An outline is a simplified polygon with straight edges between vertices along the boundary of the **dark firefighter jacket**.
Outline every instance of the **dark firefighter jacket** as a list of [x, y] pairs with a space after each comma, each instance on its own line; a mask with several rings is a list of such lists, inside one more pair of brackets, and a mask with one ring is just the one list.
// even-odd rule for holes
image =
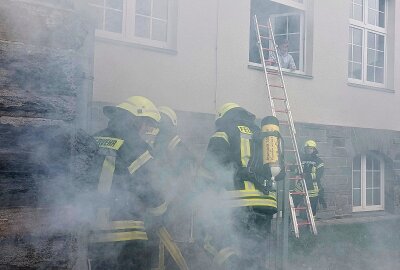
[[108, 127], [94, 135], [100, 150], [101, 168], [99, 176], [98, 191], [96, 225], [97, 229], [93, 235], [92, 242], [105, 242], [139, 240], [147, 240], [147, 236], [144, 225], [144, 221], [145, 212], [158, 216], [162, 215], [166, 209], [166, 204], [159, 192], [153, 188], [154, 178], [150, 169], [153, 158], [149, 151], [149, 146], [140, 137], [137, 130], [131, 128], [127, 129], [123, 124], [116, 121], [110, 121]]
[[304, 178], [306, 182], [307, 188], [309, 195], [310, 199], [312, 197], [317, 197], [322, 187], [321, 184], [321, 179], [323, 175], [324, 171], [324, 165], [323, 160], [316, 155], [318, 154], [314, 152], [313, 154], [306, 154], [301, 158], [303, 169]]
[[[224, 184], [223, 188], [227, 190], [228, 206], [233, 207], [252, 207], [254, 211], [266, 214], [273, 214], [277, 212], [276, 192], [268, 191], [261, 192], [260, 183], [271, 178], [271, 174], [269, 170], [264, 170], [261, 168], [262, 162], [261, 142], [256, 139], [257, 135], [260, 131], [259, 127], [254, 123], [254, 116], [239, 110], [231, 110], [226, 113], [223, 118], [217, 120], [217, 130], [211, 138], [209, 142], [203, 166], [206, 171], [214, 173], [214, 176], [207, 176], [211, 179], [215, 177], [214, 181], [227, 181], [219, 178], [223, 177], [227, 177], [217, 173], [222, 168], [226, 170], [233, 168], [234, 176], [232, 183]], [[278, 176], [276, 180], [280, 180]]]

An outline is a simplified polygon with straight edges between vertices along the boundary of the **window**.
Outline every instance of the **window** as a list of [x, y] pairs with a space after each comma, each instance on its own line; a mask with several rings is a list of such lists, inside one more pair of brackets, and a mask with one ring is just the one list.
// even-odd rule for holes
[[[305, 39], [304, 22], [304, 10], [305, 8], [304, 1], [290, 0], [283, 1], [253, 0], [251, 2], [251, 14], [250, 42], [249, 61], [255, 63], [261, 63], [257, 41], [257, 37], [254, 24], [254, 15], [257, 15], [259, 24], [266, 25], [268, 22], [270, 18], [276, 43], [280, 44], [281, 41], [286, 40], [288, 41], [288, 52], [293, 58], [297, 70], [304, 71], [304, 43]], [[273, 44], [265, 40], [263, 40], [263, 47], [268, 47], [273, 48]], [[267, 30], [264, 28], [259, 31], [265, 31], [260, 34], [263, 36], [268, 36]], [[272, 53], [270, 53], [269, 57], [273, 57]]]
[[95, 11], [97, 22], [97, 36], [147, 45], [163, 48], [170, 48], [174, 34], [173, 32], [174, 2], [176, 0], [89, 0], [91, 6]]
[[385, 85], [386, 45], [386, 24], [385, 20], [386, 14], [386, 0], [352, 0], [350, 8], [350, 17], [349, 40], [348, 46], [349, 50], [348, 61], [348, 75], [349, 81], [381, 87]]
[[353, 211], [365, 211], [384, 210], [384, 160], [377, 155], [372, 153], [373, 154], [359, 155], [353, 159], [352, 178], [352, 189], [353, 207]]

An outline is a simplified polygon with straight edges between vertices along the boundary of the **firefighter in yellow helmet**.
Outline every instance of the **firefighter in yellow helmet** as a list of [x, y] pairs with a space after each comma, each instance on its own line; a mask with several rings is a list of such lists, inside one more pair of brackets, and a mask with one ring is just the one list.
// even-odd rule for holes
[[166, 204], [159, 190], [155, 189], [154, 183], [157, 178], [152, 171], [153, 157], [150, 153], [150, 145], [145, 141], [152, 141], [157, 133], [159, 123], [161, 116], [155, 105], [147, 98], [140, 96], [133, 96], [116, 106], [104, 106], [103, 111], [109, 120], [107, 128], [98, 132], [94, 136], [99, 148], [99, 170], [96, 202], [97, 206], [94, 228], [90, 238], [89, 256], [92, 269], [149, 269], [149, 264], [147, 246], [148, 235], [144, 220], [146, 213], [154, 217], [160, 217], [166, 210]]
[[311, 205], [313, 214], [315, 216], [317, 212], [318, 201], [320, 201], [322, 206], [326, 209], [326, 204], [323, 195], [323, 189], [321, 183], [321, 179], [324, 173], [324, 164], [322, 160], [318, 155], [317, 145], [314, 140], [307, 140], [304, 145], [304, 152], [301, 158], [302, 165], [303, 169], [303, 176], [306, 183]]
[[[217, 210], [213, 220], [214, 227], [205, 225], [204, 248], [213, 256], [214, 269], [265, 269], [265, 255], [268, 248], [267, 244], [271, 225], [272, 215], [277, 212], [276, 190], [271, 185], [271, 169], [263, 166], [260, 135], [260, 129], [255, 123], [255, 116], [235, 103], [226, 103], [217, 111], [216, 120], [216, 131], [210, 139], [201, 170], [202, 178], [211, 189], [215, 189], [217, 194], [224, 198], [220, 205], [226, 208], [228, 214], [220, 209], [218, 205], [214, 206]], [[284, 178], [284, 170], [274, 178], [279, 181]], [[283, 162], [278, 165], [283, 167]]]
[[[178, 120], [175, 111], [169, 107], [165, 106], [158, 106], [161, 117], [159, 128], [160, 130], [155, 140], [153, 154], [157, 163], [158, 174], [163, 183], [163, 187], [166, 199], [168, 203], [168, 210], [165, 215], [164, 220], [165, 226], [171, 234], [171, 238], [182, 247], [190, 242], [191, 220], [192, 211], [189, 206], [191, 191], [193, 188], [194, 168], [196, 161], [194, 156], [183, 142], [178, 133]], [[186, 263], [181, 255], [176, 256], [166, 252], [164, 257], [165, 261], [165, 265], [168, 270], [176, 265], [181, 269], [187, 267]], [[178, 244], [175, 250], [179, 250]]]

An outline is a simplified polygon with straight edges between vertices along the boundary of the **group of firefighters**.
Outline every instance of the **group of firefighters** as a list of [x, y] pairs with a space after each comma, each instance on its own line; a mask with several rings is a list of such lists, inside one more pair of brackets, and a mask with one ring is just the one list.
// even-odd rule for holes
[[[88, 257], [89, 269], [189, 269], [196, 256], [182, 249], [182, 242], [192, 242], [201, 249], [207, 259], [202, 259], [202, 269], [266, 269], [265, 255], [270, 243], [271, 220], [277, 209], [276, 182], [285, 178], [282, 138], [279, 132], [279, 122], [275, 117], [269, 116], [263, 119], [259, 128], [254, 115], [235, 103], [225, 103], [216, 113], [215, 132], [210, 139], [204, 158], [199, 166], [195, 157], [181, 140], [178, 134], [176, 113], [169, 107], [156, 107], [153, 102], [143, 96], [133, 96], [116, 106], [104, 106], [103, 111], [108, 120], [108, 127], [93, 135], [99, 148], [95, 166], [98, 181], [95, 204], [96, 218], [90, 231]], [[324, 165], [319, 157], [315, 141], [310, 140], [305, 143], [303, 162], [303, 176], [306, 181], [314, 216], [317, 208]]]

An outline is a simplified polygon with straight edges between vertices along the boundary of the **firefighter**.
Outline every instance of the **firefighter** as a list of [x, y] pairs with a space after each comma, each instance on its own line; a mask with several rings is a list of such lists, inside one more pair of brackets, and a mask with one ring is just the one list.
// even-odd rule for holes
[[[216, 206], [214, 208], [215, 212], [213, 225], [206, 224], [203, 235], [204, 247], [213, 257], [214, 269], [265, 269], [265, 255], [268, 248], [268, 239], [271, 227], [271, 218], [277, 211], [276, 191], [273, 186], [271, 169], [268, 165], [263, 167], [262, 138], [260, 129], [255, 123], [255, 116], [235, 103], [226, 103], [217, 111], [216, 122], [216, 131], [210, 139], [201, 170], [201, 174], [208, 187], [216, 190], [214, 194], [223, 197], [224, 201], [219, 204], [228, 209], [228, 214]], [[284, 178], [284, 170], [280, 170], [279, 174], [274, 176], [276, 181]], [[278, 164], [283, 169], [283, 161]], [[232, 226], [232, 232], [230, 232], [229, 226]]]
[[324, 164], [321, 158], [318, 157], [317, 143], [313, 140], [307, 140], [304, 145], [304, 153], [301, 159], [302, 163], [303, 171], [303, 176], [306, 183], [311, 205], [314, 217], [316, 216], [318, 203], [320, 201], [324, 208], [326, 208], [326, 204], [323, 195], [323, 189], [321, 183], [321, 179], [323, 175], [324, 171]]
[[150, 153], [150, 145], [145, 141], [152, 141], [157, 133], [160, 115], [155, 105], [147, 98], [140, 96], [133, 96], [117, 106], [105, 106], [102, 111], [109, 120], [107, 128], [98, 132], [94, 136], [99, 148], [99, 170], [96, 202], [97, 210], [93, 232], [90, 236], [89, 256], [91, 269], [149, 269], [148, 251], [146, 243], [148, 239], [148, 227], [145, 223], [145, 217], [150, 215], [155, 222], [166, 210], [167, 205], [157, 187], [155, 174], [151, 170], [154, 158]]
[[[177, 116], [174, 110], [166, 106], [158, 106], [160, 112], [161, 118], [159, 126], [160, 130], [155, 140], [153, 151], [159, 172], [160, 177], [163, 179], [163, 183], [165, 196], [168, 203], [168, 209], [164, 219], [166, 227], [171, 234], [173, 240], [186, 250], [192, 239], [193, 226], [192, 221], [192, 209], [189, 205], [193, 188], [194, 171], [196, 162], [194, 155], [182, 141], [178, 133], [178, 125]], [[165, 259], [165, 263], [168, 269], [174, 269], [175, 265], [180, 266], [178, 262], [173, 263], [174, 258], [166, 254]]]

